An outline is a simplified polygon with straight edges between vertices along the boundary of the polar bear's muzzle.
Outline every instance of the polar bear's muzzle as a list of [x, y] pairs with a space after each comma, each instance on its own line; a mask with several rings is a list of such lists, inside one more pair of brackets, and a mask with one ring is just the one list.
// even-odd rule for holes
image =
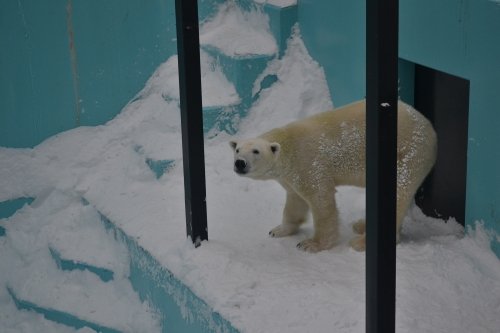
[[241, 159], [237, 159], [234, 164], [234, 171], [237, 173], [242, 175], [247, 173], [247, 167], [248, 165], [245, 160]]

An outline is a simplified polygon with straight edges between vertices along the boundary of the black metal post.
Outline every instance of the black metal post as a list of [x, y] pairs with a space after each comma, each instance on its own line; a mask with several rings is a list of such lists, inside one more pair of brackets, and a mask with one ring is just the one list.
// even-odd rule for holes
[[398, 67], [398, 0], [367, 0], [366, 13], [366, 91], [367, 106], [366, 153], [367, 157], [366, 214], [366, 333], [395, 333], [395, 298], [396, 276], [396, 232], [397, 131]]
[[197, 0], [175, 0], [176, 12], [177, 38], [180, 99], [182, 136], [186, 219], [187, 234], [198, 247], [203, 239], [208, 240], [206, 201], [205, 172], [203, 126], [201, 87], [201, 78], [199, 44], [199, 29]]

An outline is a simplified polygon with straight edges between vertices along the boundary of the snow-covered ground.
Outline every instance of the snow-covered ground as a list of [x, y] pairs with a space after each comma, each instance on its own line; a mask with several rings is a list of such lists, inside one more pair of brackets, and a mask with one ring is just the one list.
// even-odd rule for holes
[[[89, 319], [102, 315], [115, 320], [112, 326], [128, 332], [153, 332], [158, 330], [158, 322], [148, 305], [140, 302], [127, 283], [126, 253], [99, 225], [95, 211], [81, 202], [83, 197], [138, 242], [179, 279], [242, 332], [364, 332], [365, 282], [365, 254], [354, 251], [346, 244], [352, 235], [350, 224], [364, 215], [364, 189], [343, 187], [337, 193], [341, 224], [341, 244], [332, 250], [310, 255], [295, 248], [296, 243], [312, 233], [312, 227], [309, 223], [295, 236], [279, 239], [268, 238], [268, 231], [280, 222], [285, 193], [276, 183], [254, 181], [236, 176], [232, 170], [232, 152], [227, 142], [233, 137], [223, 132], [205, 141], [209, 241], [196, 248], [186, 239], [178, 98], [174, 57], [159, 68], [136, 98], [113, 120], [102, 126], [82, 127], [56, 135], [32, 149], [0, 148], [0, 201], [25, 196], [37, 197], [35, 201], [0, 223], [7, 231], [0, 240], [0, 332], [73, 332], [71, 328], [49, 322], [40, 315], [16, 309], [7, 287], [40, 302], [49, 302], [55, 307], [88, 313]], [[404, 222], [402, 242], [397, 246], [397, 332], [419, 332], [491, 333], [500, 331], [500, 263], [489, 247], [489, 236], [480, 223], [467, 233], [454, 220], [444, 221], [425, 217], [417, 207], [413, 207]], [[322, 69], [308, 54], [297, 29], [282, 60], [273, 60], [264, 74], [276, 74], [278, 81], [263, 91], [246, 118], [242, 120], [237, 136], [246, 137], [332, 107], [332, 103]], [[50, 257], [49, 245], [73, 257], [92, 258], [117, 273], [112, 289], [100, 288], [104, 283], [91, 274], [55, 273], [56, 268]], [[110, 304], [104, 314], [96, 314], [67, 295], [73, 293]], [[145, 162], [148, 158], [158, 160], [175, 159], [175, 165], [158, 180]], [[221, 87], [219, 74], [205, 70], [203, 89]], [[234, 92], [224, 89], [227, 96], [220, 100], [238, 102]], [[95, 259], [96, 250], [107, 254]], [[78, 332], [91, 332], [86, 327]]]

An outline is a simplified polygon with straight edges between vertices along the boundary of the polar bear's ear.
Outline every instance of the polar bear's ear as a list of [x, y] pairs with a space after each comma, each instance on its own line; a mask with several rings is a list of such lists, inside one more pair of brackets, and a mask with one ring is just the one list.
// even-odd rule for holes
[[233, 150], [235, 150], [237, 145], [237, 142], [232, 140], [232, 141], [229, 142], [229, 144]]
[[273, 154], [277, 154], [280, 150], [280, 144], [276, 142], [272, 143], [270, 145], [271, 150]]

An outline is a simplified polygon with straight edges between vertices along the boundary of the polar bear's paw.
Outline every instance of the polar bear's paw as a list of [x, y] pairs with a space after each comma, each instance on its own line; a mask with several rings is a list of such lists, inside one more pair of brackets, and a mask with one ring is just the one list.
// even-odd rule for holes
[[277, 237], [275, 238], [283, 237], [295, 234], [298, 230], [298, 226], [291, 225], [287, 224], [282, 224], [270, 230], [269, 235], [272, 237]]
[[366, 247], [366, 237], [365, 235], [361, 235], [354, 238], [349, 242], [350, 246], [355, 250], [360, 252], [365, 251]]
[[366, 226], [365, 222], [365, 219], [360, 219], [352, 225], [353, 232], [359, 235], [363, 235], [365, 232]]
[[297, 248], [298, 248], [307, 252], [314, 253], [332, 248], [335, 244], [335, 242], [333, 241], [319, 241], [312, 238], [303, 241], [297, 244]]

